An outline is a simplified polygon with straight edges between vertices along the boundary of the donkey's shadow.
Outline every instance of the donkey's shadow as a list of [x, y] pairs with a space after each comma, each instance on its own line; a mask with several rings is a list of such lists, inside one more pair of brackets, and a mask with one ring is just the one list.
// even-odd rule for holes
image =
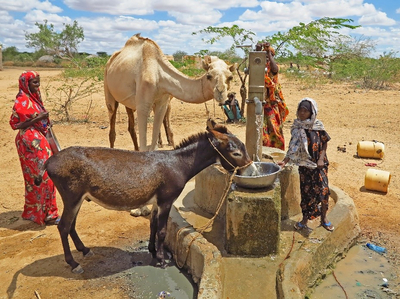
[[17, 279], [20, 274], [32, 277], [62, 277], [66, 279], [77, 280], [88, 280], [107, 277], [116, 274], [121, 273], [136, 266], [156, 266], [156, 262], [147, 250], [145, 252], [144, 247], [139, 248], [123, 250], [119, 248], [109, 247], [92, 247], [91, 250], [95, 255], [86, 258], [79, 252], [74, 250], [73, 255], [80, 260], [85, 272], [82, 274], [75, 274], [71, 272], [71, 268], [65, 263], [63, 255], [58, 255], [37, 260], [18, 271], [13, 276], [13, 278], [7, 290], [8, 298], [12, 298], [17, 287]]

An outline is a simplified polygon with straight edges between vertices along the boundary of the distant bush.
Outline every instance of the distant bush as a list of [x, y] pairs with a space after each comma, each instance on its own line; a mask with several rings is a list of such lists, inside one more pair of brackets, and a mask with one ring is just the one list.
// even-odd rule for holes
[[399, 81], [400, 73], [400, 58], [396, 58], [395, 53], [392, 52], [384, 54], [377, 59], [361, 57], [349, 59], [344, 58], [336, 60], [331, 63], [331, 67], [332, 79], [341, 81], [346, 80], [352, 82], [354, 82], [363, 88], [374, 89], [381, 89], [389, 87], [392, 84]]
[[205, 73], [205, 70], [202, 68], [196, 68], [193, 60], [188, 60], [184, 61], [170, 61], [172, 65], [186, 75], [191, 77], [195, 77], [201, 75]]
[[174, 62], [175, 61], [181, 62], [183, 57], [184, 56], [189, 55], [186, 52], [178, 50], [177, 52], [176, 50], [176, 52], [172, 54], [174, 58]]

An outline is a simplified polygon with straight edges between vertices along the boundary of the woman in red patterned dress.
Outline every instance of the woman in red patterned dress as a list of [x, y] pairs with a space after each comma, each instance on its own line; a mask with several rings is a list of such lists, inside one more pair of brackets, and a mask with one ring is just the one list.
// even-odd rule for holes
[[285, 144], [283, 132], [283, 124], [289, 112], [285, 102], [280, 83], [279, 84], [278, 77], [279, 68], [274, 60], [275, 50], [271, 47], [269, 43], [264, 43], [262, 44], [257, 44], [256, 49], [258, 51], [266, 51], [266, 64], [267, 70], [265, 74], [265, 86], [266, 90], [265, 97], [266, 104], [264, 106], [263, 144], [264, 146], [278, 148], [285, 151]]
[[48, 142], [46, 136], [50, 122], [46, 109], [44, 108], [39, 89], [40, 85], [40, 78], [38, 73], [33, 71], [24, 71], [19, 78], [19, 93], [17, 94], [10, 119], [10, 124], [13, 130], [19, 130], [15, 140], [25, 183], [25, 203], [22, 218], [32, 221], [41, 225], [46, 224], [55, 224], [58, 220], [58, 209], [56, 203], [56, 196], [54, 184], [45, 172], [41, 186], [36, 186], [34, 182], [35, 177], [39, 174], [40, 168], [53, 153]]

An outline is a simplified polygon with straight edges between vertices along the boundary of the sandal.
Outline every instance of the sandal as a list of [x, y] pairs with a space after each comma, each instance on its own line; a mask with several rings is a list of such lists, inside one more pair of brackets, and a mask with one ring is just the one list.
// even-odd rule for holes
[[294, 228], [297, 230], [305, 229], [309, 229], [308, 226], [303, 224], [299, 221], [300, 222], [296, 222], [294, 225]]
[[334, 231], [334, 227], [331, 222], [327, 222], [329, 223], [321, 223], [321, 226], [325, 228], [326, 230], [330, 231]]
[[51, 219], [45, 221], [46, 225], [58, 225], [60, 221], [60, 217], [61, 219], [60, 215], [59, 217]]

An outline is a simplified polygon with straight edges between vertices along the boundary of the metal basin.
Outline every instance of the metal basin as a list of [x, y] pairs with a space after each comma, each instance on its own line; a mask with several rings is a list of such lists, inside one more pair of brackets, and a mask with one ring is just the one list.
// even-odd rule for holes
[[271, 186], [275, 181], [278, 175], [281, 170], [280, 166], [274, 163], [268, 162], [253, 162], [259, 171], [259, 175], [253, 176], [249, 176], [235, 175], [233, 179], [237, 186], [245, 188], [251, 188], [249, 189], [258, 188], [265, 188]]

